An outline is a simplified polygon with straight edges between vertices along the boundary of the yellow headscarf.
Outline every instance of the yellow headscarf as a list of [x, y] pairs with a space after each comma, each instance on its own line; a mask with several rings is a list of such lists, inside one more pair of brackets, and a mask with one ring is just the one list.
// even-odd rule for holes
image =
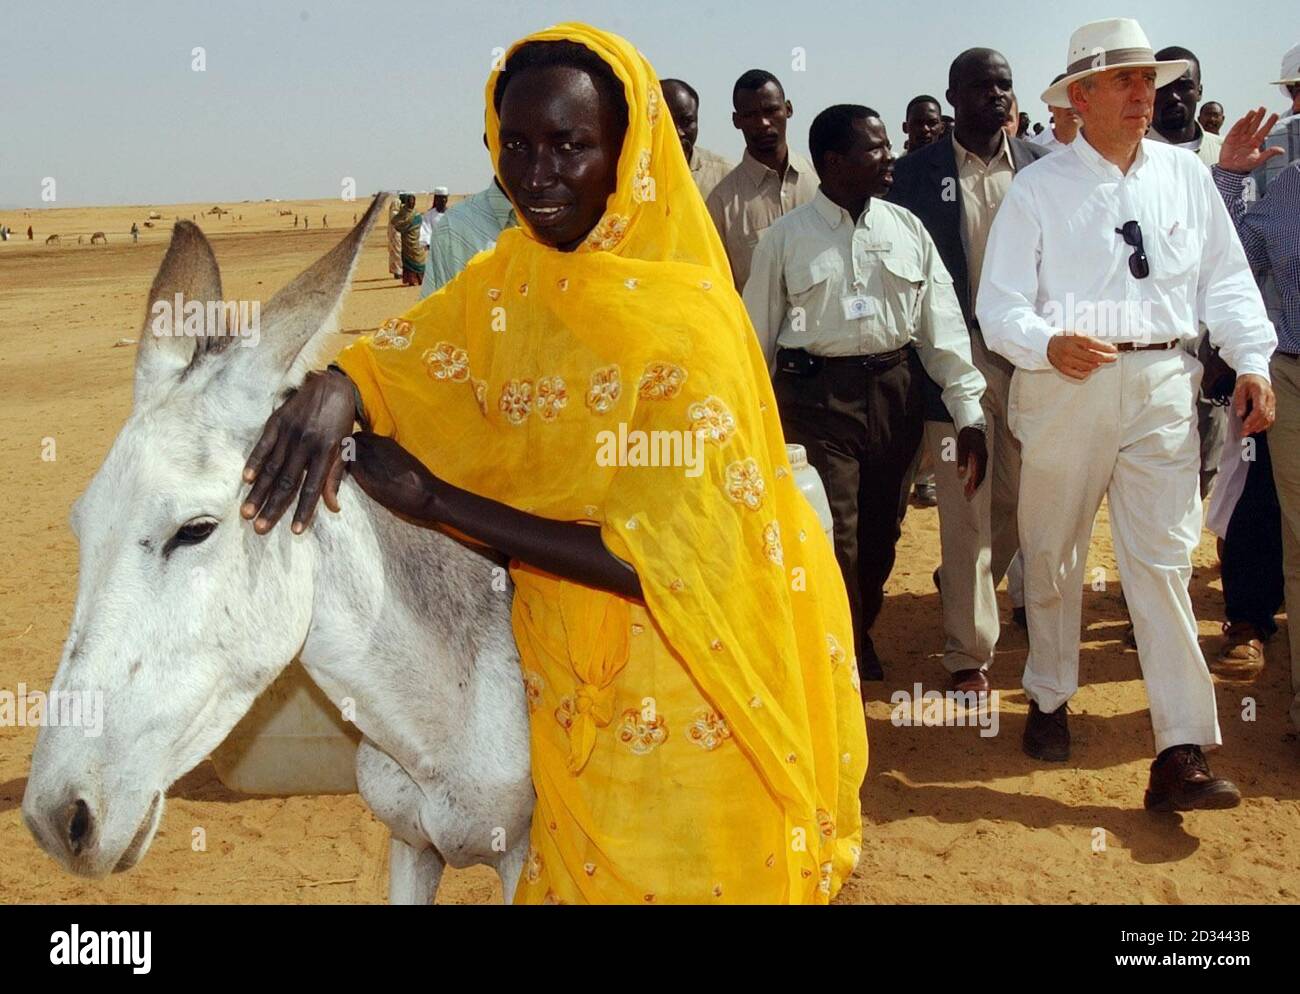
[[[561, 24], [517, 42], [575, 40], [595, 52], [622, 81], [629, 114], [615, 190], [599, 223], [579, 249], [563, 253], [536, 240], [524, 217], [444, 288], [342, 353], [338, 361], [360, 388], [373, 431], [392, 436], [443, 480], [547, 519], [597, 522], [608, 550], [635, 567], [656, 625], [780, 801], [794, 846], [801, 837], [834, 871], [820, 898], [838, 889], [856, 861], [862, 835], [857, 792], [866, 773], [867, 749], [847, 601], [832, 549], [792, 476], [765, 360], [733, 282], [721, 242], [694, 183], [649, 61], [625, 40], [581, 24]], [[688, 476], [682, 466], [602, 465], [602, 442], [658, 431], [701, 434], [704, 460], [700, 476]], [[487, 135], [494, 163], [499, 154], [494, 72], [486, 83]], [[791, 873], [790, 894], [808, 893], [809, 882]]]

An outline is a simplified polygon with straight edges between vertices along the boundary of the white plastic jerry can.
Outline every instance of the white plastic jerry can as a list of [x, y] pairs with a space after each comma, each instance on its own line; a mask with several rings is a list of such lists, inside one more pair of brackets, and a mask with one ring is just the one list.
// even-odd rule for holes
[[787, 454], [790, 461], [796, 485], [814, 509], [822, 528], [833, 547], [833, 518], [823, 483], [816, 469], [808, 462], [805, 447], [799, 444], [787, 443]]
[[220, 781], [229, 788], [245, 794], [277, 796], [356, 793], [355, 755], [361, 734], [341, 713], [311, 679], [296, 658], [254, 704], [211, 757]]

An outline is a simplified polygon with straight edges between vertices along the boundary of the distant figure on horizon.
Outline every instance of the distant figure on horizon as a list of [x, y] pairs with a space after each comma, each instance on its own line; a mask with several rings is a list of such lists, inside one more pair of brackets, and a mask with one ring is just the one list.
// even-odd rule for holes
[[433, 190], [433, 196], [430, 209], [423, 213], [421, 223], [419, 235], [421, 245], [427, 249], [431, 243], [434, 231], [444, 219], [450, 194], [446, 186], [435, 186]]
[[422, 283], [426, 265], [427, 251], [420, 241], [421, 214], [417, 212], [415, 194], [408, 193], [401, 196], [401, 209], [390, 221], [391, 227], [397, 230], [401, 237], [401, 251], [402, 281], [404, 286], [418, 286]]
[[29, 225], [27, 229], [27, 237], [29, 241], [33, 239], [34, 235], [33, 234], [33, 228]]
[[137, 223], [133, 222], [130, 231], [133, 241], [133, 243], [138, 243], [139, 228]]
[[322, 227], [327, 227], [327, 216], [323, 215], [322, 218]]

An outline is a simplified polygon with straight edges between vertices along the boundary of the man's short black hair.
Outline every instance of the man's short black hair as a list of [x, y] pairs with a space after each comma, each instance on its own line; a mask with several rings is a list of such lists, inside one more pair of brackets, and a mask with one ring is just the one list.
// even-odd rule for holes
[[755, 91], [770, 83], [775, 84], [781, 94], [781, 99], [785, 99], [784, 89], [777, 77], [767, 70], [759, 69], [750, 69], [743, 73], [737, 80], [733, 87], [733, 109], [738, 95], [742, 91]]
[[1198, 57], [1188, 49], [1178, 46], [1169, 46], [1155, 53], [1155, 59], [1159, 61], [1186, 60], [1192, 63], [1194, 67], [1194, 76], [1199, 83], [1201, 79], [1201, 67]]
[[522, 45], [510, 55], [498, 76], [493, 91], [493, 103], [495, 110], [499, 112], [505, 90], [511, 79], [528, 69], [563, 66], [586, 72], [598, 90], [612, 103], [621, 131], [625, 131], [628, 119], [628, 107], [622, 84], [609, 65], [593, 51], [580, 43], [562, 40], [558, 41], [533, 41]]
[[698, 93], [691, 85], [680, 79], [674, 78], [667, 78], [660, 81], [661, 88], [666, 88], [669, 84], [673, 84], [683, 89], [699, 107], [700, 99]]
[[922, 94], [911, 99], [906, 106], [905, 115], [905, 119], [910, 118], [913, 108], [921, 104], [929, 103], [934, 105], [938, 111], [942, 112], [942, 106], [936, 98], [927, 94]]
[[863, 105], [839, 104], [828, 107], [816, 115], [810, 127], [809, 136], [810, 155], [820, 177], [823, 171], [824, 156], [832, 150], [842, 154], [848, 151], [853, 141], [853, 126], [855, 122], [880, 117], [876, 111]]
[[1006, 61], [1000, 52], [987, 48], [976, 47], [965, 50], [954, 59], [950, 66], [948, 81], [948, 89], [958, 89], [962, 75], [972, 64], [986, 60], [993, 56]]

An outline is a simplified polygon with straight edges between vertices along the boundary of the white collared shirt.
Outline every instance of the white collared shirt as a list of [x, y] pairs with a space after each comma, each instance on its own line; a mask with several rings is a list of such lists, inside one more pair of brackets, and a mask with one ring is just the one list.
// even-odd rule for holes
[[[988, 243], [976, 312], [988, 346], [1022, 369], [1049, 369], [1046, 352], [1049, 339], [1063, 328], [1111, 341], [1152, 343], [1197, 337], [1199, 320], [1209, 327], [1210, 339], [1233, 370], [1268, 377], [1268, 362], [1277, 340], [1238, 238], [1210, 174], [1196, 157], [1176, 147], [1144, 140], [1127, 175], [1099, 154], [1081, 133], [1067, 148], [1039, 160], [1020, 171], [994, 222]], [[1131, 219], [1139, 221], [1151, 274], [1140, 281], [1131, 275], [1128, 262], [1133, 251], [1115, 230]]]
[[1054, 131], [1051, 127], [1047, 127], [1041, 134], [1035, 136], [1031, 141], [1035, 144], [1039, 145], [1049, 150], [1049, 152], [1055, 152], [1068, 147], [1068, 143], [1061, 142], [1055, 135]]
[[[835, 357], [887, 353], [913, 344], [927, 373], [937, 383], [958, 430], [984, 420], [980, 403], [986, 383], [971, 359], [969, 336], [952, 280], [921, 220], [904, 208], [872, 197], [856, 224], [847, 211], [818, 189], [812, 201], [775, 220], [757, 244], [743, 298], [770, 369], [779, 347], [804, 349], [816, 355]], [[861, 317], [846, 317], [845, 298], [866, 298]]]

